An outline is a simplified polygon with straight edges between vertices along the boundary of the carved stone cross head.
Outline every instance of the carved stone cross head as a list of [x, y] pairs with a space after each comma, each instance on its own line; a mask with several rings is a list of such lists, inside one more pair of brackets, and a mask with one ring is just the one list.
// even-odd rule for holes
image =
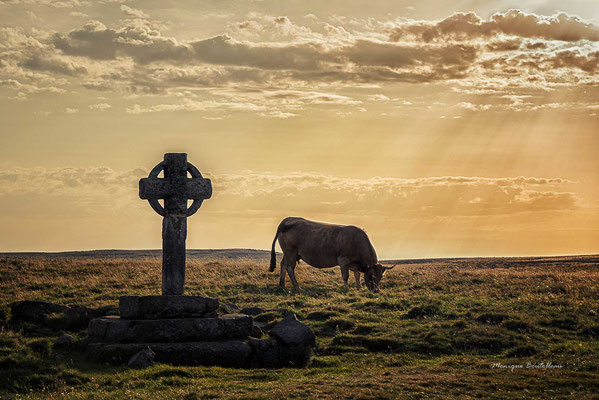
[[[139, 183], [139, 198], [148, 200], [152, 208], [161, 216], [171, 213], [188, 217], [194, 214], [200, 207], [204, 199], [209, 199], [213, 193], [210, 179], [203, 178], [200, 172], [195, 166], [188, 162], [186, 153], [168, 153], [164, 155], [164, 160], [154, 167], [147, 178], [142, 178]], [[164, 207], [160, 206], [159, 199], [165, 199]], [[191, 207], [187, 208], [187, 200], [193, 200]], [[164, 171], [164, 178], [158, 178], [160, 171]], [[189, 171], [191, 178], [186, 177]]]

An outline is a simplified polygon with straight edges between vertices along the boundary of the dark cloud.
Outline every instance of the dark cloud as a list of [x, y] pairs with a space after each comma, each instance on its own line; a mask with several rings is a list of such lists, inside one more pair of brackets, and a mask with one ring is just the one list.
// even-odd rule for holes
[[525, 45], [526, 49], [531, 50], [547, 49], [547, 43], [540, 41], [536, 41], [538, 42], [530, 42]]
[[522, 41], [521, 39], [511, 39], [509, 40], [499, 41], [495, 41], [491, 42], [486, 45], [487, 50], [496, 52], [499, 51], [512, 51], [517, 50], [521, 47]]
[[[327, 25], [326, 34], [315, 32], [304, 26], [295, 25], [286, 17], [260, 17], [259, 21], [247, 20], [235, 28], [270, 26], [282, 35], [275, 41], [262, 42], [238, 39], [226, 34], [200, 40], [184, 41], [161, 35], [159, 26], [146, 19], [128, 19], [121, 22], [123, 26], [110, 28], [97, 21], [90, 21], [80, 28], [36, 39], [20, 30], [0, 28], [0, 50], [0, 60], [3, 70], [22, 71], [21, 76], [28, 76], [26, 70], [46, 72], [44, 79], [48, 79], [51, 73], [83, 77], [81, 84], [87, 88], [101, 90], [123, 90], [138, 93], [163, 93], [175, 88], [225, 86], [233, 83], [267, 85], [299, 84], [306, 86], [322, 83], [430, 82], [457, 79], [474, 79], [479, 80], [510, 79], [515, 86], [514, 77], [523, 85], [539, 85], [588, 84], [597, 70], [598, 54], [588, 42], [564, 43], [551, 40], [593, 40], [599, 37], [599, 28], [567, 14], [544, 17], [513, 10], [502, 14], [496, 14], [485, 20], [473, 13], [456, 13], [441, 21], [409, 21], [391, 29], [390, 41], [384, 39], [385, 28], [380, 24], [378, 35], [347, 31], [343, 28]], [[556, 69], [569, 74], [555, 74]]]
[[438, 79], [451, 79], [461, 77], [477, 58], [477, 49], [470, 45], [455, 44], [441, 45], [437, 44], [407, 45], [363, 39], [359, 39], [341, 46], [318, 41], [295, 43], [255, 43], [237, 40], [225, 35], [187, 43], [179, 43], [173, 38], [162, 37], [160, 33], [143, 24], [124, 27], [118, 30], [108, 28], [98, 22], [90, 22], [80, 29], [72, 31], [67, 35], [54, 35], [53, 45], [67, 55], [83, 56], [100, 60], [114, 60], [120, 57], [129, 56], [139, 63], [166, 62], [177, 65], [190, 65], [201, 63], [225, 67], [218, 71], [205, 69], [201, 74], [196, 71], [188, 73], [179, 69], [178, 76], [172, 76], [173, 80], [210, 84], [225, 81], [229, 78], [236, 81], [266, 79], [269, 74], [272, 78], [299, 77], [306, 79], [377, 81], [375, 80], [426, 81]]
[[417, 64], [429, 64], [437, 66], [470, 65], [476, 59], [476, 50], [473, 46], [459, 45], [435, 46], [400, 46], [390, 43], [369, 41], [365, 40], [358, 40], [358, 41], [335, 52], [335, 53], [358, 65], [379, 66], [384, 66], [392, 68], [399, 68], [412, 67]]
[[64, 60], [48, 55], [44, 56], [35, 54], [31, 56], [21, 63], [21, 66], [33, 70], [53, 72], [73, 76], [79, 75], [87, 73], [87, 69], [83, 66], [78, 65], [71, 60]]
[[138, 20], [118, 30], [108, 28], [98, 21], [89, 22], [80, 29], [71, 31], [68, 35], [56, 34], [53, 39], [54, 46], [68, 55], [83, 56], [100, 60], [112, 60], [120, 56], [129, 56], [139, 63], [144, 64], [163, 60], [178, 61], [189, 60], [191, 56], [190, 47], [180, 44], [173, 38], [162, 37], [158, 31]]
[[325, 48], [323, 43], [287, 43], [278, 45], [262, 44], [254, 44], [247, 42], [239, 42], [226, 35], [222, 35], [207, 39], [190, 43], [195, 52], [195, 59], [209, 63], [227, 65], [236, 65], [271, 69], [315, 70], [321, 68], [324, 62], [330, 62], [334, 60]]
[[588, 54], [584, 54], [578, 51], [571, 50], [557, 51], [553, 56], [550, 56], [547, 60], [551, 65], [552, 68], [576, 68], [592, 74], [598, 70], [599, 62], [599, 50]]
[[506, 55], [485, 60], [481, 64], [484, 68], [501, 70], [510, 73], [521, 73], [523, 68], [535, 71], [550, 72], [560, 68], [571, 70], [577, 69], [593, 75], [599, 68], [599, 52], [585, 53], [577, 49], [575, 50], [565, 50], [553, 52], [539, 53], [527, 54], [529, 53], [520, 53], [510, 56]]

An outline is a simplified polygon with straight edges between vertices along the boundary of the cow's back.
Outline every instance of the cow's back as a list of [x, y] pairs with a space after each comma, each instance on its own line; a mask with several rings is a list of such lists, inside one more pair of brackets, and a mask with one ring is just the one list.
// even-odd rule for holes
[[356, 226], [346, 226], [316, 222], [297, 217], [288, 217], [283, 220], [279, 227], [280, 232], [279, 241], [284, 253], [290, 253], [297, 252], [298, 257], [314, 267], [325, 268], [337, 266], [339, 257], [346, 257], [356, 264], [371, 265], [376, 264], [376, 255], [365, 232]]

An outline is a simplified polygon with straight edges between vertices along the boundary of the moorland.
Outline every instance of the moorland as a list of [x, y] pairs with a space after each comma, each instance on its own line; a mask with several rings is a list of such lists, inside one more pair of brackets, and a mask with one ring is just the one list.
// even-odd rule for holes
[[[160, 293], [161, 263], [160, 252], [85, 252], [54, 254], [30, 253], [0, 255], [0, 399], [127, 399], [158, 398], [197, 399], [221, 398], [242, 399], [324, 398], [336, 399], [455, 398], [513, 399], [530, 398], [599, 398], [599, 256], [394, 260], [400, 263], [384, 276], [381, 293], [343, 289], [339, 269], [318, 270], [301, 263], [295, 271], [303, 293], [299, 294], [278, 287], [278, 273], [268, 273], [267, 252], [237, 249], [229, 251], [188, 251], [186, 294], [217, 297], [221, 303], [272, 310], [288, 309], [316, 332], [317, 344], [311, 363], [304, 369], [234, 369], [215, 367], [178, 367], [160, 364], [141, 370], [98, 363], [76, 346], [55, 349], [53, 342], [61, 333], [26, 324], [10, 324], [10, 303], [22, 300], [43, 300], [62, 304], [92, 307], [112, 306], [116, 314], [119, 295]], [[282, 319], [281, 311], [265, 311], [254, 318], [268, 325]], [[77, 342], [85, 339], [86, 331], [71, 333]]]

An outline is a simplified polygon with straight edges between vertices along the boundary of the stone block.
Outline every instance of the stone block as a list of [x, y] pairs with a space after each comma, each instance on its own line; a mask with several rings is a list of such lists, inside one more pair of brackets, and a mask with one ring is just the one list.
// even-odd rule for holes
[[197, 365], [212, 366], [235, 367], [239, 368], [248, 366], [252, 349], [246, 342], [235, 340], [229, 341], [209, 342], [169, 343], [140, 343], [112, 344], [94, 343], [88, 345], [88, 352], [94, 357], [102, 361], [117, 364], [123, 364], [139, 351], [149, 348], [155, 353], [154, 361], [176, 365]]
[[213, 318], [194, 318], [146, 320], [142, 319], [134, 320], [115, 317], [104, 317], [95, 319], [90, 322], [88, 329], [88, 333], [91, 343], [101, 342], [106, 343], [165, 343], [192, 342], [227, 339], [245, 338], [250, 335], [253, 327], [252, 317], [245, 315], [229, 315], [225, 317]]
[[281, 359], [280, 354], [281, 346], [277, 340], [273, 339], [265, 339], [249, 338], [248, 343], [252, 349], [252, 356], [250, 362], [250, 367], [255, 368], [279, 368], [283, 367], [283, 362]]
[[218, 299], [196, 296], [171, 295], [167, 296], [153, 295], [155, 296], [122, 296], [119, 300], [119, 309], [121, 317], [127, 319], [195, 318], [204, 316], [217, 310], [219, 306]]

